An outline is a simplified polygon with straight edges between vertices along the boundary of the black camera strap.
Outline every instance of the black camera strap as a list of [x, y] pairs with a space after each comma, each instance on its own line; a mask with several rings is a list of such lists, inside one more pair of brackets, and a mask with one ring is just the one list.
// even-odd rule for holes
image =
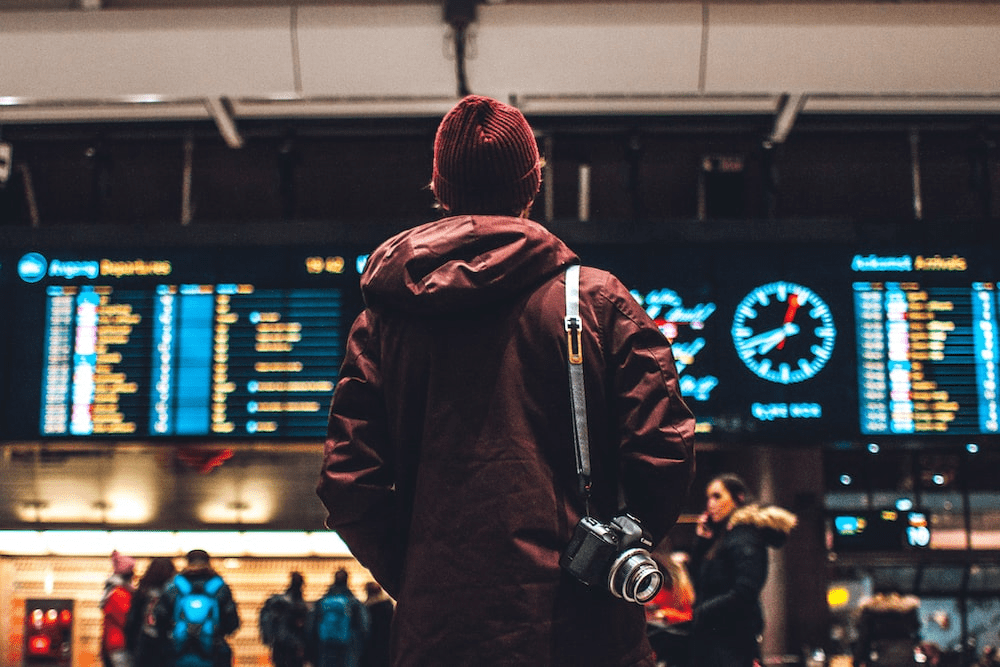
[[570, 398], [574, 419], [574, 437], [577, 467], [581, 494], [585, 502], [588, 515], [591, 489], [591, 470], [587, 421], [587, 412], [583, 368], [582, 323], [579, 312], [579, 285], [580, 265], [572, 265], [566, 269], [566, 286], [565, 290], [566, 304], [564, 326], [567, 336], [567, 352], [570, 386]]

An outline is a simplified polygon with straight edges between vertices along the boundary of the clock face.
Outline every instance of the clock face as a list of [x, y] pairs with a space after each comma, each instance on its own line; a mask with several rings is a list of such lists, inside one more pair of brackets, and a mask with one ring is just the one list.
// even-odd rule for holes
[[741, 301], [736, 310], [731, 333], [736, 350], [743, 363], [755, 374], [768, 381], [783, 384], [791, 384], [804, 381], [816, 375], [828, 361], [834, 348], [836, 329], [830, 309], [818, 295], [808, 288], [794, 283], [781, 281], [771, 283], [755, 288]]

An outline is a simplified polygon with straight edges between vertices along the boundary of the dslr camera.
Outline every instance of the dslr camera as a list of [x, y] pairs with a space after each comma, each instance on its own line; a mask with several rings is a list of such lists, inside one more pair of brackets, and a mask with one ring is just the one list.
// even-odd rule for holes
[[631, 515], [625, 514], [615, 518], [607, 525], [590, 516], [583, 517], [576, 526], [572, 540], [560, 560], [560, 566], [588, 586], [604, 587], [616, 597], [638, 604], [644, 604], [655, 596], [663, 584], [663, 575], [647, 550], [652, 544], [646, 536], [638, 520]]

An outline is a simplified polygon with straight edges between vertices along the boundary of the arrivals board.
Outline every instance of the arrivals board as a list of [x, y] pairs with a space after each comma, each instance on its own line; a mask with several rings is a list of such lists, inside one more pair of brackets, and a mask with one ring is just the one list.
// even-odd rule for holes
[[677, 248], [648, 246], [625, 249], [593, 248], [592, 263], [605, 265], [621, 276], [673, 344], [683, 395], [699, 419], [699, 430], [708, 437], [749, 441], [833, 441], [871, 438], [990, 435], [998, 433], [997, 361], [1000, 257], [992, 247], [864, 247], [800, 244], [705, 244]]
[[[918, 271], [922, 258], [891, 258], [902, 263], [902, 277], [881, 281], [859, 281], [854, 283], [857, 340], [860, 422], [862, 434], [998, 433], [999, 427], [997, 386], [998, 377], [997, 289], [992, 281], [970, 281], [954, 282], [929, 279]], [[959, 268], [965, 265], [965, 259], [956, 255], [947, 261]]]
[[[571, 244], [585, 263], [616, 274], [672, 344], [683, 396], [697, 416], [700, 438], [744, 442], [828, 442], [866, 438], [990, 435], [998, 432], [997, 360], [1000, 259], [991, 247], [864, 247], [806, 244]], [[0, 256], [0, 306], [17, 324], [0, 329], [4, 353], [2, 439], [320, 439], [325, 434], [326, 414], [351, 323], [363, 307], [358, 284], [369, 247], [278, 247], [193, 247], [78, 250], [54, 247], [18, 248]]]

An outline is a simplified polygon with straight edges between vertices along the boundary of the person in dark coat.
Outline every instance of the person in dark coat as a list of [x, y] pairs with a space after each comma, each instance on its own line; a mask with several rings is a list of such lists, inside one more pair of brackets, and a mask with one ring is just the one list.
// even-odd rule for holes
[[177, 572], [172, 559], [167, 557], [155, 557], [151, 562], [140, 579], [125, 622], [125, 629], [127, 648], [131, 656], [134, 667], [169, 667], [168, 657], [170, 652], [169, 639], [161, 634], [156, 626], [154, 613], [155, 607], [167, 584]]
[[666, 535], [679, 515], [693, 476], [694, 417], [682, 399], [670, 343], [619, 280], [605, 271], [583, 266], [580, 275], [581, 344], [592, 474], [589, 510], [579, 487], [567, 354], [565, 271], [580, 261], [577, 255], [543, 226], [526, 218], [541, 182], [541, 162], [532, 129], [517, 108], [474, 94], [463, 98], [441, 121], [436, 135], [431, 187], [446, 217], [400, 233], [373, 251], [360, 281], [367, 307], [353, 324], [331, 406], [322, 472], [317, 491], [329, 514], [327, 521], [397, 604], [392, 633], [392, 665], [601, 666], [654, 665], [642, 606], [614, 597], [606, 588], [587, 586], [559, 567], [579, 520], [588, 513], [605, 525], [625, 509], [640, 520], [654, 544]]
[[304, 667], [307, 651], [307, 622], [310, 609], [303, 596], [304, 578], [300, 572], [291, 572], [288, 588], [279, 596], [274, 596], [275, 632], [271, 646], [273, 667]]
[[376, 581], [370, 581], [365, 584], [366, 596], [365, 603], [369, 617], [369, 630], [362, 656], [362, 667], [390, 667], [390, 633], [395, 604]]
[[724, 474], [712, 480], [706, 490], [706, 511], [700, 518], [696, 529], [697, 541], [690, 558], [695, 588], [695, 601], [691, 626], [691, 664], [700, 667], [751, 667], [760, 657], [759, 642], [765, 624], [759, 597], [768, 577], [768, 547], [782, 547], [797, 521], [795, 515], [779, 507], [750, 504], [748, 487], [739, 476]]
[[[212, 567], [209, 556], [204, 550], [194, 549], [186, 555], [187, 566], [169, 582], [153, 611], [159, 633], [171, 642], [170, 665], [174, 667], [230, 667], [233, 662], [233, 652], [225, 638], [240, 628], [240, 619], [236, 603], [229, 587]], [[218, 605], [218, 624], [214, 629], [210, 647], [207, 653], [200, 648], [194, 637], [179, 649], [174, 644], [175, 612], [177, 605], [183, 598], [183, 583], [178, 580], [182, 578], [193, 586], [192, 590], [211, 587], [211, 593]]]
[[919, 598], [911, 595], [902, 595], [898, 591], [882, 589], [863, 601], [859, 606], [857, 627], [858, 637], [854, 647], [854, 666], [859, 667], [903, 667], [917, 664], [915, 660], [915, 649], [920, 642]]

